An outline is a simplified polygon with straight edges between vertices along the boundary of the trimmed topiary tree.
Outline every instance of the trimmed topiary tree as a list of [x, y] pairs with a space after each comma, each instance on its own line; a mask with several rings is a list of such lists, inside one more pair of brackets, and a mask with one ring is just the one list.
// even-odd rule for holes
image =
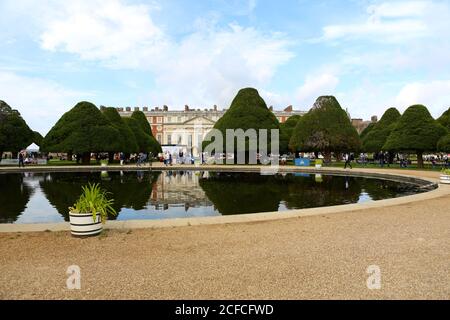
[[90, 154], [93, 152], [113, 152], [121, 149], [121, 136], [119, 131], [115, 128], [95, 105], [89, 102], [84, 101], [78, 103], [76, 106], [62, 116], [45, 137], [42, 143], [41, 150], [48, 152], [61, 152], [82, 154], [82, 164], [89, 164], [90, 160]]
[[360, 133], [360, 138], [361, 140], [364, 139], [364, 138], [374, 127], [376, 123], [372, 122]]
[[395, 108], [389, 108], [383, 115], [379, 122], [374, 125], [372, 130], [362, 139], [362, 146], [364, 151], [371, 152], [377, 152], [381, 151], [387, 139], [397, 123], [401, 116], [400, 112]]
[[154, 154], [161, 152], [161, 147], [154, 137], [149, 135], [144, 132], [141, 126], [138, 121], [134, 118], [130, 117], [124, 117], [123, 119], [128, 126], [131, 130], [135, 137], [138, 148], [137, 152], [149, 153], [150, 152]]
[[441, 125], [445, 127], [449, 130], [450, 130], [450, 108], [442, 114], [437, 120]]
[[33, 141], [36, 145], [40, 146], [41, 145], [44, 138], [43, 137], [38, 131], [33, 131]]
[[[267, 153], [271, 151], [271, 138], [270, 129], [280, 129], [279, 122], [275, 116], [268, 108], [265, 102], [259, 94], [257, 90], [253, 88], [244, 88], [239, 91], [233, 100], [230, 107], [220, 119], [214, 124], [214, 129], [218, 129], [222, 133], [223, 141], [222, 150], [226, 152], [226, 130], [231, 129], [236, 130], [241, 128], [244, 132], [250, 129], [255, 129], [259, 145], [260, 134], [259, 129], [268, 129], [267, 140]], [[245, 162], [247, 163], [250, 157], [250, 153], [256, 152], [259, 150], [249, 150], [250, 146], [247, 138], [245, 144], [245, 150], [238, 150], [235, 138], [234, 148], [235, 162], [238, 151], [245, 153]], [[203, 143], [203, 149], [211, 142], [212, 138], [210, 134], [207, 134]]]
[[33, 132], [26, 123], [18, 111], [13, 109], [4, 101], [0, 100], [0, 159], [2, 156], [3, 152], [9, 151], [16, 155], [20, 150], [25, 148], [33, 142]]
[[131, 116], [131, 118], [135, 119], [138, 124], [146, 135], [150, 136], [150, 143], [149, 147], [144, 150], [148, 150], [147, 151], [141, 150], [142, 152], [146, 152], [146, 153], [150, 152], [154, 155], [155, 155], [162, 152], [162, 149], [160, 144], [155, 138], [153, 135], [151, 127], [145, 115], [142, 111], [134, 111]]
[[444, 136], [439, 139], [437, 146], [437, 150], [441, 152], [450, 153], [450, 133]]
[[280, 154], [285, 154], [292, 150], [289, 149], [289, 143], [292, 136], [294, 130], [301, 117], [300, 115], [296, 115], [289, 117], [285, 122], [280, 124], [280, 133], [279, 137], [280, 139], [279, 146], [280, 150]]
[[302, 116], [294, 130], [289, 144], [290, 148], [296, 151], [309, 152], [323, 152], [326, 160], [331, 161], [331, 152], [341, 152], [356, 151], [360, 148], [361, 144], [357, 131], [352, 125], [346, 113], [341, 107], [335, 97], [331, 96], [322, 96], [317, 99], [312, 108], [306, 115]]
[[149, 123], [145, 115], [142, 111], [134, 111], [131, 116], [131, 118], [135, 119], [138, 123], [142, 129], [145, 133], [151, 136], [153, 136], [153, 135], [150, 124]]
[[395, 151], [395, 152], [404, 151], [415, 152], [417, 155], [418, 167], [423, 168], [423, 153], [426, 151], [435, 151], [437, 147], [437, 142], [447, 131], [443, 126], [433, 119], [426, 107], [422, 105], [413, 105], [408, 108], [401, 117], [392, 131], [383, 147], [384, 150]]
[[119, 131], [120, 135], [120, 149], [116, 150], [113, 152], [109, 152], [109, 161], [112, 162], [114, 153], [121, 152], [128, 154], [139, 151], [139, 148], [137, 144], [135, 136], [118, 112], [116, 108], [110, 107], [103, 107], [102, 110], [103, 115], [110, 121], [111, 125]]

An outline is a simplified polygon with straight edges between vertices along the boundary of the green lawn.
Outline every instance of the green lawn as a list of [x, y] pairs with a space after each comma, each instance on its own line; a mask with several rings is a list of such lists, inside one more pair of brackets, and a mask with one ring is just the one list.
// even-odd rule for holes
[[[379, 164], [370, 163], [365, 165], [359, 164], [353, 161], [351, 164], [353, 168], [368, 168], [387, 169], [395, 169], [416, 170], [422, 170], [439, 171], [442, 169], [442, 165], [437, 165], [433, 168], [431, 163], [424, 163], [424, 168], [418, 168], [416, 164], [413, 164], [409, 165], [405, 168], [401, 168], [399, 164], [391, 164], [388, 166], [385, 164], [383, 168], [381, 168]], [[329, 167], [344, 167], [345, 162], [341, 161], [343, 162], [334, 162], [330, 165], [326, 165]]]
[[[417, 170], [442, 171], [442, 164], [436, 165], [434, 169], [429, 161], [424, 163], [424, 168], [418, 168], [416, 164], [413, 163], [406, 168], [401, 168], [399, 164], [392, 164], [388, 166], [386, 165], [382, 168], [380, 166], [378, 163], [368, 163], [364, 165], [352, 161], [351, 164], [353, 168], [367, 168], [386, 169], [386, 170], [393, 169]], [[338, 162], [334, 161], [330, 164], [322, 165], [325, 167], [330, 167], [343, 168], [345, 163], [344, 161]], [[293, 161], [288, 161], [287, 164], [289, 167], [294, 165]], [[314, 160], [311, 161], [311, 166], [314, 166]]]

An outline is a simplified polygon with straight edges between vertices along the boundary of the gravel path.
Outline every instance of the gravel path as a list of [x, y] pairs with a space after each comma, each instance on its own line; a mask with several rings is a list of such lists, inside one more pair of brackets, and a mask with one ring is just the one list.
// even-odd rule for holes
[[[395, 206], [384, 209], [377, 208], [329, 215], [253, 223], [183, 227], [162, 229], [112, 230], [97, 238], [75, 239], [68, 232], [12, 233], [0, 233], [0, 299], [7, 299], [202, 299], [349, 299], [416, 299], [450, 299], [450, 196], [429, 200]], [[66, 286], [66, 268], [72, 264], [81, 267], [81, 290], [68, 290]], [[381, 290], [369, 290], [365, 284], [369, 275], [365, 272], [369, 265], [378, 265], [381, 270]], [[437, 174], [423, 173], [428, 177]]]

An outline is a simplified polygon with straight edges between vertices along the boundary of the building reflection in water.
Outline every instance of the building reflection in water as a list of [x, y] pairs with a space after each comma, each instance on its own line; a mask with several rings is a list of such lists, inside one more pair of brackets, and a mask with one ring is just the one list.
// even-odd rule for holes
[[191, 208], [204, 207], [212, 207], [213, 203], [208, 199], [205, 193], [199, 184], [199, 179], [204, 178], [208, 178], [209, 172], [200, 171], [163, 171], [153, 186], [152, 193], [150, 199], [150, 204], [157, 210], [167, 210], [171, 207], [184, 207], [185, 212]]

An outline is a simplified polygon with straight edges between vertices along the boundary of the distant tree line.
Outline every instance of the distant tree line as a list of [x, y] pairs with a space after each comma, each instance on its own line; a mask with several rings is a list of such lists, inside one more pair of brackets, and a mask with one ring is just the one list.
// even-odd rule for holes
[[[338, 156], [345, 152], [389, 152], [391, 159], [397, 152], [412, 153], [417, 154], [418, 166], [423, 167], [423, 153], [428, 152], [450, 152], [450, 109], [445, 112], [438, 120], [433, 119], [426, 107], [422, 105], [413, 105], [406, 110], [402, 116], [396, 108], [389, 108], [377, 123], [372, 123], [359, 135], [345, 111], [341, 107], [336, 98], [332, 96], [322, 96], [318, 98], [309, 112], [302, 116], [295, 116], [291, 117], [281, 125], [254, 88], [246, 88], [240, 90], [227, 111], [214, 127], [225, 134], [226, 130], [240, 128], [245, 131], [250, 128], [259, 129], [280, 129], [280, 154], [291, 152], [311, 152], [323, 154], [326, 160], [330, 161], [332, 154]], [[203, 145], [205, 147], [214, 140], [207, 135]], [[247, 143], [245, 152], [249, 152]], [[269, 144], [266, 150], [270, 150]]]
[[[428, 152], [450, 152], [450, 108], [435, 121], [424, 105], [412, 105], [401, 115], [396, 108], [389, 108], [377, 123], [372, 123], [358, 135], [347, 114], [341, 107], [336, 98], [332, 96], [322, 96], [318, 98], [309, 112], [302, 116], [293, 116], [281, 125], [255, 88], [245, 88], [240, 90], [225, 113], [216, 123], [214, 128], [219, 130], [225, 135], [227, 129], [255, 129], [259, 135], [259, 129], [280, 129], [279, 147], [282, 154], [289, 152], [311, 152], [323, 154], [326, 160], [331, 160], [332, 153], [338, 156], [345, 152], [389, 152], [391, 156], [400, 152], [417, 154], [418, 166], [423, 167], [423, 153]], [[111, 161], [115, 153], [122, 152], [127, 156], [139, 152], [156, 154], [162, 151], [159, 143], [153, 136], [149, 122], [142, 111], [134, 111], [130, 117], [121, 117], [116, 109], [111, 107], [98, 108], [90, 102], [81, 102], [63, 115], [44, 138], [38, 133], [31, 130], [19, 114], [4, 102], [0, 100], [0, 154], [5, 151], [18, 151], [32, 142], [39, 144], [43, 152], [61, 152], [80, 155], [83, 163], [89, 163], [91, 153], [108, 153]], [[203, 144], [203, 149], [211, 142], [212, 138], [208, 134]], [[259, 150], [249, 150], [248, 140], [245, 146], [245, 153]], [[266, 150], [271, 150], [269, 134]]]
[[378, 123], [372, 123], [358, 136], [355, 129], [351, 125], [350, 121], [334, 97], [319, 97], [311, 110], [299, 120], [291, 137], [289, 147], [294, 151], [305, 151], [322, 152], [326, 158], [330, 156], [331, 152], [336, 153], [353, 151], [354, 152], [360, 151], [377, 153], [383, 151], [389, 153], [392, 160], [395, 153], [415, 153], [417, 157], [418, 167], [423, 167], [423, 153], [428, 152], [450, 152], [450, 108], [441, 117], [435, 120], [424, 105], [411, 105], [402, 116], [396, 108], [388, 108]]

